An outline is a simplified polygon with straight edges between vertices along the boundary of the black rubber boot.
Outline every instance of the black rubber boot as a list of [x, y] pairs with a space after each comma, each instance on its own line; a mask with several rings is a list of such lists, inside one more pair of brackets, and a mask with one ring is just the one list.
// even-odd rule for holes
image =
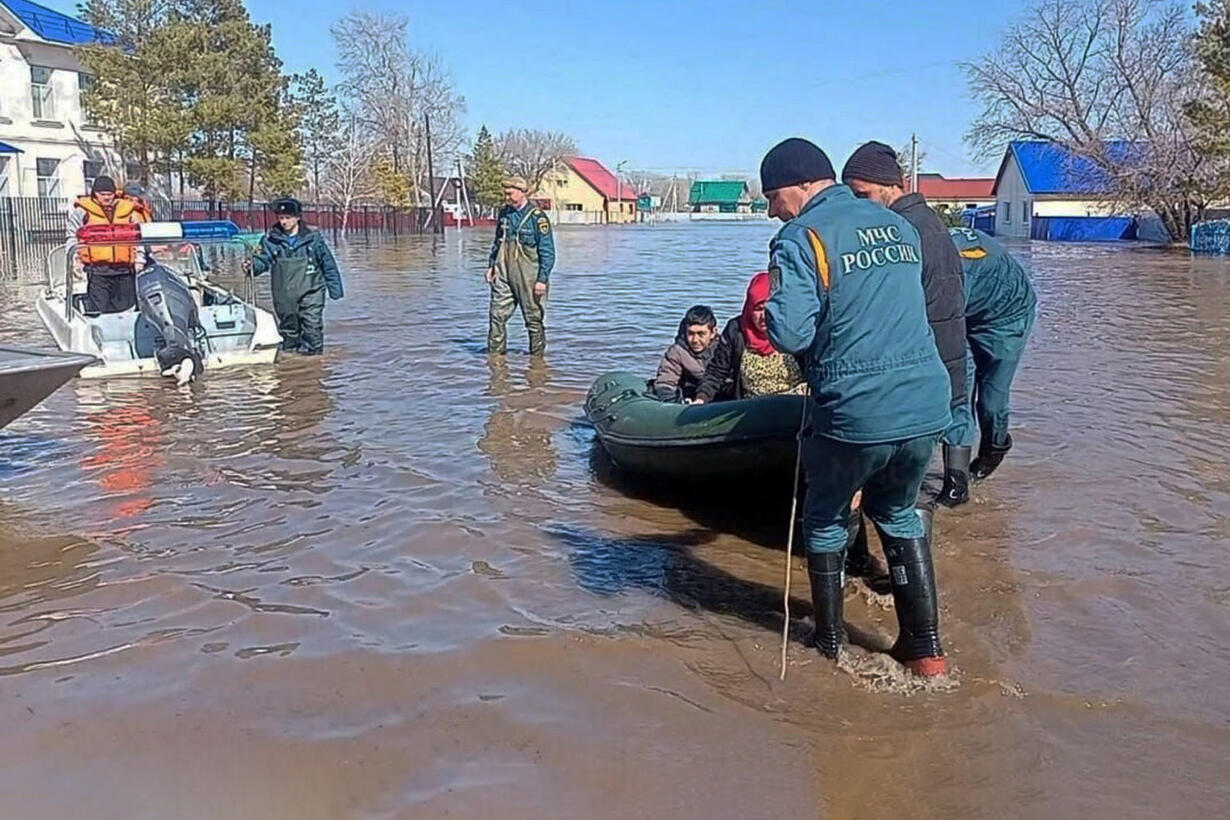
[[980, 445], [979, 455], [973, 462], [970, 468], [970, 472], [974, 481], [980, 481], [988, 477], [996, 470], [1013, 446], [1011, 435], [1007, 435], [1005, 445], [998, 447], [989, 442], [985, 441]]
[[843, 610], [843, 570], [845, 559], [844, 551], [827, 553], [807, 552], [808, 568], [813, 604], [815, 627], [811, 641], [822, 655], [834, 660], [844, 639]]
[[950, 508], [959, 506], [969, 501], [969, 493], [971, 448], [952, 446], [945, 444], [942, 448], [945, 475], [943, 486], [936, 502]]
[[897, 538], [881, 533], [889, 566], [894, 600], [899, 627], [899, 635], [891, 650], [891, 655], [914, 673], [923, 676], [943, 674], [947, 670], [939, 635], [938, 604], [931, 554], [926, 538]]
[[881, 595], [891, 594], [891, 583], [885, 565], [869, 552], [865, 520], [861, 511], [855, 511], [846, 550], [845, 570], [847, 577], [862, 578], [870, 590]]

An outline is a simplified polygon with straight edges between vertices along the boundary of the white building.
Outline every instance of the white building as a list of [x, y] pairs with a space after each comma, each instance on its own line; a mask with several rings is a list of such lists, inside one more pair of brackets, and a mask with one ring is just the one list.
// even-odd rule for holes
[[[1135, 238], [1137, 221], [1134, 214], [1121, 212], [1106, 203], [1103, 193], [1110, 188], [1109, 177], [1088, 159], [1072, 154], [1057, 144], [1039, 141], [1013, 141], [1007, 147], [994, 183], [993, 193], [996, 207], [994, 234], [1007, 237], [1093, 241]], [[1112, 156], [1126, 154], [1128, 142], [1107, 143]]]
[[73, 18], [27, 0], [0, 0], [0, 197], [35, 197], [70, 199], [85, 193], [94, 177], [106, 173], [122, 183], [126, 175], [104, 131], [87, 123], [79, 97], [90, 78], [83, 74], [71, 48], [75, 45], [97, 41], [112, 42], [113, 38]]

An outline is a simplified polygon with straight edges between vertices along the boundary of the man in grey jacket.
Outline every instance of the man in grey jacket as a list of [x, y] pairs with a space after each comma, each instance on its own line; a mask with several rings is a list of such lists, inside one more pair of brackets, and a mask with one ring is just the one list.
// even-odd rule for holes
[[693, 399], [706, 369], [721, 341], [716, 329], [716, 318], [710, 308], [704, 305], [695, 305], [688, 310], [681, 322], [675, 342], [670, 346], [661, 358], [653, 384], [654, 395], [663, 400], [682, 399], [686, 401]]

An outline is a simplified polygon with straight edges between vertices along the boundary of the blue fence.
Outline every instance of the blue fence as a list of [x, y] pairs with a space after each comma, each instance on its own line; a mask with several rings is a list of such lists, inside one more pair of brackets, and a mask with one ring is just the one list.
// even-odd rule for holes
[[1230, 220], [1218, 220], [1199, 222], [1192, 226], [1190, 234], [1190, 247], [1193, 253], [1224, 255], [1230, 254]]
[[1109, 216], [1105, 217], [1051, 217], [1035, 216], [1031, 226], [1031, 238], [1052, 241], [1080, 241], [1085, 242], [1131, 240], [1136, 238], [1136, 221], [1134, 217]]

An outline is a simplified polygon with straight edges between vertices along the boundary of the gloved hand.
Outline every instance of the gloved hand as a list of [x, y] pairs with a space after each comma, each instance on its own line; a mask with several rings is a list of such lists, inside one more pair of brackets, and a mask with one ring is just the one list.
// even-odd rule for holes
[[244, 259], [241, 264], [241, 267], [246, 276], [254, 276], [252, 262], [250, 259]]

